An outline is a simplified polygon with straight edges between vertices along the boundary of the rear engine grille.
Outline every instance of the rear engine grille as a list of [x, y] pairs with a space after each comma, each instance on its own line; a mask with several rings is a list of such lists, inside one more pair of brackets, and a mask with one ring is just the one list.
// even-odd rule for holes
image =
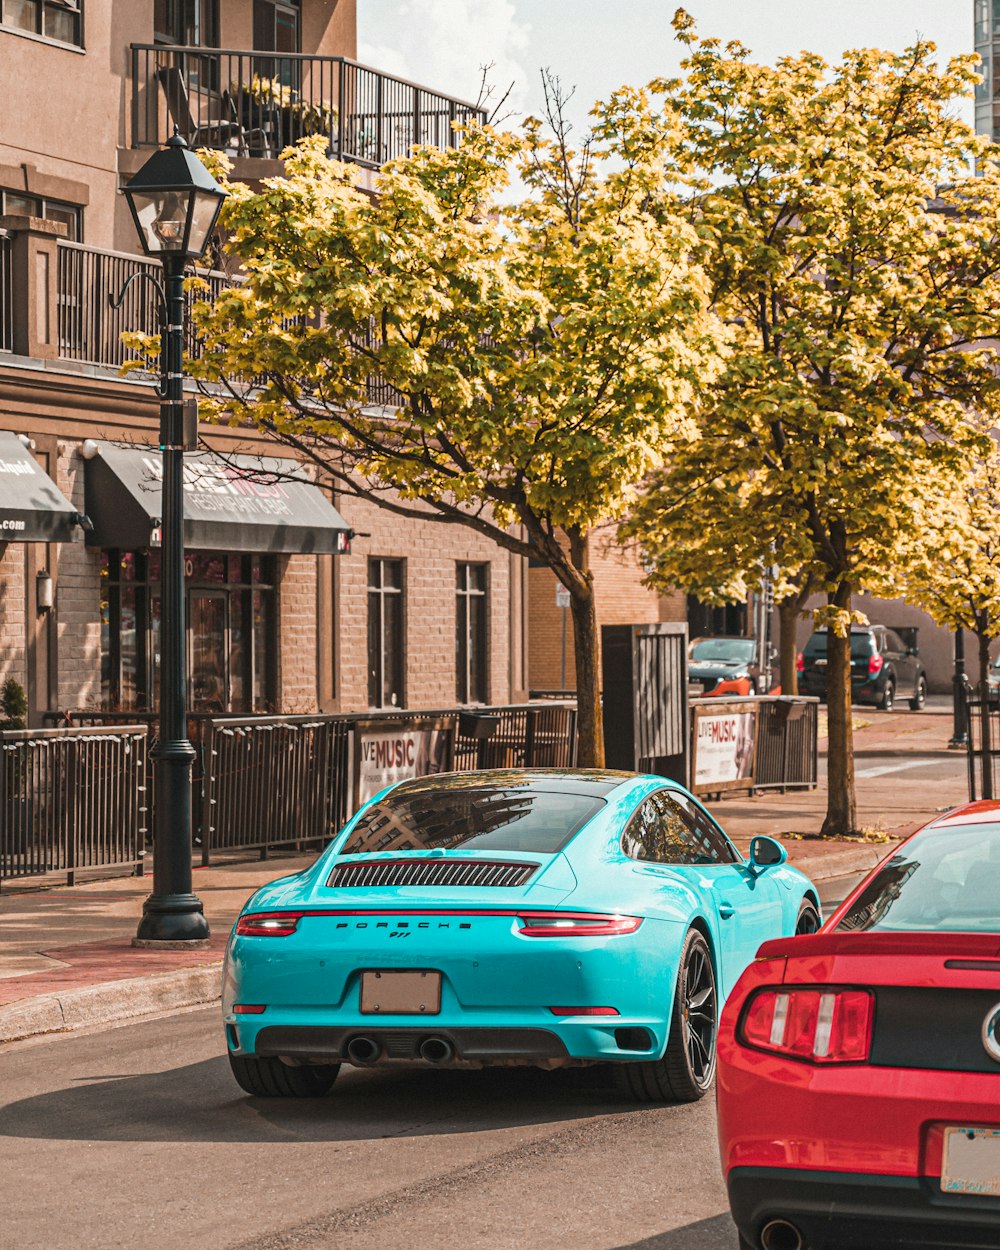
[[335, 866], [326, 884], [333, 888], [356, 887], [407, 886], [482, 887], [516, 887], [525, 884], [537, 869], [538, 865], [500, 861], [417, 859], [393, 859], [386, 860], [351, 862]]

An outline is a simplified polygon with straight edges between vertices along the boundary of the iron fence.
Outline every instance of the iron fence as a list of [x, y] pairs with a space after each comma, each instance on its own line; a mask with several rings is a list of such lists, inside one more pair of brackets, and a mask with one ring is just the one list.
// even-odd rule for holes
[[208, 864], [213, 851], [257, 848], [265, 852], [271, 846], [325, 840], [338, 830], [350, 813], [349, 743], [351, 722], [341, 717], [256, 717], [243, 720], [215, 720], [208, 725], [205, 743], [205, 771], [200, 824], [203, 863]]
[[339, 57], [240, 50], [132, 44], [132, 147], [160, 146], [176, 128], [192, 146], [222, 150], [236, 156], [276, 159], [286, 147], [311, 134], [324, 136], [332, 156], [373, 169], [408, 152], [416, 143], [448, 148], [458, 142], [453, 124], [485, 118], [485, 113], [475, 105]]
[[[266, 716], [222, 717], [200, 713], [189, 716], [188, 733], [196, 752], [193, 781], [193, 825], [203, 863], [209, 863], [212, 853], [255, 850], [265, 856], [269, 847], [324, 842], [339, 830], [354, 811], [355, 796], [351, 742], [359, 722], [390, 726], [444, 719], [455, 725], [453, 765], [456, 769], [489, 768], [572, 768], [576, 757], [576, 704], [484, 706], [476, 711], [399, 711], [337, 716]], [[63, 728], [44, 732], [104, 734], [109, 740], [120, 733], [144, 733], [153, 742], [157, 727], [156, 715], [83, 709], [47, 714]], [[143, 776], [144, 809], [154, 810], [154, 769]]]
[[0, 732], [0, 881], [62, 872], [72, 885], [79, 870], [118, 867], [140, 870], [148, 823], [148, 771], [146, 727], [132, 724], [111, 731], [82, 727]]
[[753, 787], [754, 791], [780, 789], [782, 793], [789, 789], [811, 789], [817, 785], [818, 726], [819, 700], [811, 698], [795, 698], [762, 697], [758, 699], [756, 756]]
[[984, 748], [984, 704], [981, 696], [966, 697], [965, 706], [965, 726], [967, 738], [967, 756], [969, 801], [997, 797], [1000, 792], [1000, 770], [997, 765], [1000, 758], [1000, 699], [995, 695], [987, 700], [988, 723], [985, 728], [987, 737]]
[[0, 231], [0, 351], [12, 352], [13, 348], [13, 312], [12, 237]]

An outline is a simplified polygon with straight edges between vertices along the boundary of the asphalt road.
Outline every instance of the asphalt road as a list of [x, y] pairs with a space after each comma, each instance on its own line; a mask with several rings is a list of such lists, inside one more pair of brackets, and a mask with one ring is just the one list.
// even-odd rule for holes
[[[617, 1096], [600, 1069], [547, 1073], [526, 1070], [467, 1072], [344, 1069], [330, 1097], [314, 1102], [249, 1099], [234, 1085], [224, 1055], [217, 1009], [208, 1008], [102, 1031], [24, 1043], [0, 1050], [0, 1216], [3, 1244], [27, 1250], [71, 1244], [76, 1250], [197, 1245], [217, 1250], [379, 1250], [400, 1245], [419, 1250], [521, 1250], [526, 1245], [572, 1247], [576, 1250], [736, 1250], [717, 1158], [712, 1099], [693, 1106], [640, 1107]], [[837, 879], [823, 889], [828, 903], [842, 896], [852, 879]]]

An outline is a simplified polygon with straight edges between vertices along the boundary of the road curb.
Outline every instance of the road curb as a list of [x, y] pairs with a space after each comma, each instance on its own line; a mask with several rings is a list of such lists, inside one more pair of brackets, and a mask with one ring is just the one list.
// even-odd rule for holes
[[0, 1008], [0, 1045], [46, 1034], [71, 1032], [94, 1025], [110, 1024], [151, 1014], [210, 1003], [221, 998], [221, 961], [213, 964], [109, 982], [73, 990], [14, 1001]]
[[782, 841], [789, 854], [789, 863], [816, 882], [857, 872], [867, 872], [893, 852], [899, 841], [894, 838], [887, 842], [847, 846], [840, 850], [829, 849], [811, 854], [806, 848], [799, 854], [797, 848], [808, 844]]

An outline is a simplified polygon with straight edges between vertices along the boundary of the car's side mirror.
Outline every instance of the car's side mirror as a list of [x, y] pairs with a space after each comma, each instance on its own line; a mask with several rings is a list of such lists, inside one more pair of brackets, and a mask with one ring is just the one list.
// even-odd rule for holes
[[787, 859], [787, 853], [784, 847], [774, 839], [763, 835], [752, 838], [750, 845], [750, 856], [749, 863], [752, 870], [760, 870], [785, 863]]

